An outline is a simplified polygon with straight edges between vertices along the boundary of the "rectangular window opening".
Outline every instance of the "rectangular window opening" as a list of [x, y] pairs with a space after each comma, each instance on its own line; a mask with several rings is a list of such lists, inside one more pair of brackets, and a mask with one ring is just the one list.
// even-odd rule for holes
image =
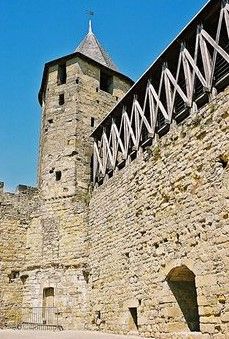
[[59, 97], [59, 105], [64, 105], [65, 101], [64, 94], [60, 94]]
[[100, 89], [108, 93], [113, 94], [113, 76], [105, 72], [101, 71], [100, 72]]
[[65, 63], [63, 64], [58, 65], [58, 76], [57, 81], [58, 85], [65, 84], [66, 82], [67, 75], [66, 72], [66, 65]]
[[55, 172], [56, 180], [56, 181], [60, 181], [62, 175], [61, 171], [57, 171]]

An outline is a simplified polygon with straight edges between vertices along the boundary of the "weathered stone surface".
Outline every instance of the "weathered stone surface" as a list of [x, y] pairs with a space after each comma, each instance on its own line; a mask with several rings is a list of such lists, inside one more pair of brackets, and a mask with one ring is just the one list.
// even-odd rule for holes
[[[129, 333], [128, 320], [130, 313], [126, 300], [140, 300], [137, 307], [138, 317], [146, 320], [139, 323], [138, 330], [141, 335], [159, 338], [176, 338], [174, 332], [190, 332], [183, 314], [166, 279], [173, 268], [183, 266], [194, 272], [200, 320], [201, 337], [212, 335], [228, 334], [228, 329], [224, 324], [228, 324], [228, 257], [228, 204], [229, 167], [222, 163], [222, 159], [229, 160], [229, 142], [228, 133], [229, 129], [228, 100], [228, 88], [211, 103], [179, 125], [159, 140], [157, 144], [147, 149], [144, 153], [98, 188], [94, 189], [90, 203], [89, 225], [91, 245], [89, 259], [91, 270], [89, 298], [91, 306], [91, 324], [93, 317], [93, 308], [98, 304], [104, 321], [103, 330], [122, 333]], [[127, 318], [126, 322], [120, 322], [120, 318]], [[215, 110], [209, 110], [214, 104]], [[89, 327], [95, 329], [96, 324]]]
[[7, 324], [14, 324], [21, 319], [21, 310], [23, 295], [23, 279], [21, 279], [21, 274], [26, 256], [26, 234], [29, 226], [30, 214], [36, 207], [36, 199], [37, 191], [33, 188], [20, 185], [15, 193], [5, 193], [3, 189], [4, 185], [1, 181], [0, 186], [1, 187], [0, 194], [0, 328]]
[[[228, 280], [229, 260], [228, 250], [229, 182], [229, 125], [228, 88], [203, 108], [178, 125], [172, 124], [169, 133], [161, 138], [156, 137], [154, 145], [139, 152], [138, 157], [101, 186], [92, 190], [90, 184], [92, 145], [89, 136], [93, 128], [93, 122], [101, 119], [128, 89], [131, 83], [117, 73], [113, 74], [113, 96], [99, 89], [100, 65], [76, 56], [66, 62], [67, 80], [63, 85], [58, 83], [58, 64], [49, 66], [43, 98], [38, 190], [20, 185], [16, 194], [3, 193], [3, 183], [0, 183], [0, 283], [1, 301], [0, 326], [15, 325], [26, 320], [28, 309], [33, 316], [40, 309], [40, 322], [45, 325], [47, 320], [43, 310], [47, 305], [54, 309], [54, 315], [58, 315], [59, 323], [65, 328], [90, 329], [123, 334], [139, 334], [145, 337], [176, 339], [187, 338], [227, 338], [229, 322]], [[58, 95], [64, 95], [64, 102], [60, 104]]]

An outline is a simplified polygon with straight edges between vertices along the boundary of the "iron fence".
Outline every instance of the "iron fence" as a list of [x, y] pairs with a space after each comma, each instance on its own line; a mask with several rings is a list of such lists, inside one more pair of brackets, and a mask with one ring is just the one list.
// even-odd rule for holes
[[60, 313], [56, 307], [23, 307], [21, 310], [21, 320], [18, 324], [18, 328], [29, 329], [34, 329], [32, 330], [38, 329], [42, 329], [46, 330], [50, 329], [55, 330], [55, 329], [59, 330], [63, 329], [61, 325], [59, 323], [59, 315]]

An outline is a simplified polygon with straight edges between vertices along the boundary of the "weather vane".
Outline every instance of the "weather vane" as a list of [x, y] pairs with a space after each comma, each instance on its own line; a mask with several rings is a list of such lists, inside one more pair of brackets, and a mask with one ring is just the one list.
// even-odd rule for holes
[[94, 12], [90, 10], [87, 11], [89, 16], [90, 17], [94, 16]]

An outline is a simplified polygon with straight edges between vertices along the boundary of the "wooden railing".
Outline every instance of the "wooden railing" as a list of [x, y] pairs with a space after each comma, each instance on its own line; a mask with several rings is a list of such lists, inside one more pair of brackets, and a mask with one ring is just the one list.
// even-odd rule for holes
[[[136, 157], [145, 146], [153, 144], [157, 133], [160, 137], [168, 131], [173, 119], [178, 123], [190, 114], [195, 112], [213, 98], [229, 84], [229, 4], [227, 0], [221, 1], [210, 1], [210, 5], [203, 9], [201, 25], [195, 17], [189, 25], [194, 33], [181, 36], [182, 41], [174, 42], [167, 54], [166, 50], [160, 59], [161, 65], [158, 71], [158, 60], [142, 77], [115, 108], [93, 132], [94, 142], [93, 165], [93, 185], [102, 184], [106, 179], [112, 176], [114, 171], [123, 167], [130, 161]], [[174, 43], [177, 48], [173, 47]]]

